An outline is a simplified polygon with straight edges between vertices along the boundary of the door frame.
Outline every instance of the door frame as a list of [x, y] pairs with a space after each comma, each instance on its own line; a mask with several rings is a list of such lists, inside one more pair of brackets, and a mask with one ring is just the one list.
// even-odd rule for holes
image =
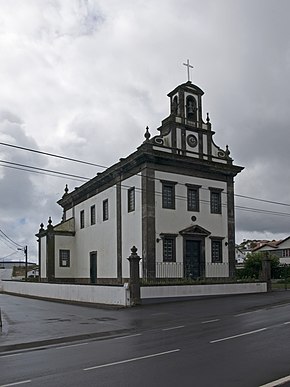
[[186, 241], [193, 241], [200, 242], [200, 256], [199, 265], [200, 273], [200, 277], [203, 278], [205, 277], [205, 237], [200, 236], [184, 235], [183, 238], [183, 256], [184, 278], [186, 278]]
[[[89, 262], [90, 274], [90, 283], [92, 284], [96, 284], [97, 282], [97, 251], [91, 251], [89, 254], [89, 258], [90, 258]], [[92, 265], [92, 258], [94, 254], [95, 256], [95, 276], [93, 282], [92, 279], [92, 275], [91, 271]]]

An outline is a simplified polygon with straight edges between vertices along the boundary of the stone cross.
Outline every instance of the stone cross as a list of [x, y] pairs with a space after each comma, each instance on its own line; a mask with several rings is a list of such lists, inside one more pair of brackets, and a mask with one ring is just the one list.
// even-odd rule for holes
[[190, 70], [189, 69], [194, 67], [191, 65], [190, 66], [189, 59], [187, 59], [187, 63], [183, 63], [183, 66], [184, 64], [187, 68], [188, 81], [190, 81]]

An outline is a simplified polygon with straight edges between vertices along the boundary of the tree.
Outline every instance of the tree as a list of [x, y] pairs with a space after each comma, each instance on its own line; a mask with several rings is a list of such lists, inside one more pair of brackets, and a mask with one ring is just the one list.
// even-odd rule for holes
[[[259, 252], [255, 253], [248, 253], [245, 261], [243, 273], [243, 276], [247, 278], [253, 278], [258, 279], [262, 270], [262, 261], [265, 256], [265, 252]], [[278, 268], [279, 264], [279, 259], [277, 256], [269, 254], [268, 257], [271, 261], [271, 270], [272, 272], [276, 270]]]

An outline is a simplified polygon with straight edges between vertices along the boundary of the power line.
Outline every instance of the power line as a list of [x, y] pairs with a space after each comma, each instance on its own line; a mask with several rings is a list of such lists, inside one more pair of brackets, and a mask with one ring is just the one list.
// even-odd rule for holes
[[37, 150], [25, 147], [23, 147], [6, 143], [2, 142], [0, 142], [0, 146], [1, 145], [18, 149], [31, 152], [48, 156], [61, 159], [75, 162], [92, 166], [96, 166], [102, 168], [109, 168], [95, 163], [84, 161], [77, 159], [64, 156], [51, 153]]
[[72, 180], [85, 183], [85, 180], [81, 180], [77, 178], [67, 177], [59, 175], [55, 175], [51, 173], [48, 173], [36, 171], [34, 170], [17, 167], [12, 166], [8, 165], [2, 165], [2, 167], [8, 168], [16, 170], [24, 171], [36, 174], [44, 175], [53, 177], [64, 178], [69, 179], [67, 180]]
[[22, 246], [13, 240], [9, 237], [0, 229], [0, 233], [4, 235], [7, 239], [15, 245], [19, 247], [23, 247]]
[[[74, 175], [69, 174], [42, 168], [29, 166], [22, 164], [14, 163], [0, 160], [0, 162], [4, 163], [13, 164], [13, 166], [9, 165], [3, 165], [4, 167], [8, 167], [14, 169], [46, 175], [54, 177], [68, 178], [69, 179], [83, 182], [91, 180], [90, 179], [82, 176]], [[258, 213], [271, 215], [286, 216], [286, 217], [290, 216], [290, 213], [287, 213], [249, 207], [235, 205], [235, 209], [245, 211], [249, 211]], [[276, 204], [280, 205], [289, 206], [288, 204], [259, 199], [236, 194], [236, 196], [272, 204]], [[187, 197], [179, 195], [175, 195], [176, 199], [186, 201]], [[201, 203], [209, 204], [211, 202], [203, 199], [199, 199]], [[162, 192], [155, 191], [156, 195], [162, 196]], [[131, 186], [120, 185], [125, 188], [131, 188]], [[206, 188], [202, 187], [199, 189], [207, 190]], [[151, 178], [155, 180], [159, 180], [161, 179], [155, 178]], [[180, 185], [185, 186], [185, 184], [177, 183]], [[226, 204], [222, 204], [223, 207], [226, 207]], [[142, 188], [138, 188], [138, 190], [142, 191]], [[30, 168], [32, 169], [25, 169], [25, 167]], [[223, 194], [227, 194], [226, 192], [222, 192]], [[56, 172], [56, 175], [51, 174]], [[51, 173], [45, 173], [49, 171]]]
[[89, 178], [84, 177], [76, 175], [56, 171], [48, 169], [41, 168], [18, 163], [10, 162], [4, 160], [0, 160], [0, 163], [14, 166], [28, 168], [33, 170], [45, 172], [49, 172], [54, 174], [63, 176], [64, 177], [72, 177], [84, 180], [89, 180]]
[[14, 255], [18, 253], [16, 250], [15, 252], [11, 253], [6, 256], [2, 257], [0, 257], [0, 259], [4, 261], [4, 259], [5, 259]]
[[[90, 180], [89, 178], [85, 177], [52, 170], [35, 167], [23, 164], [14, 163], [1, 160], [0, 159], [0, 163], [10, 164], [8, 165], [3, 165], [3, 167], [8, 167], [34, 173], [45, 174], [49, 176], [60, 177], [84, 182]], [[93, 166], [97, 166], [103, 168], [108, 168], [99, 164], [98, 164], [76, 159], [41, 151], [36, 150], [28, 148], [0, 142], [0, 145], [6, 146], [31, 152], [37, 153], [48, 156], [62, 159]], [[238, 194], [234, 194], [234, 196], [242, 198], [276, 205], [280, 205], [290, 207], [290, 203], [285, 203], [268, 200], [249, 196]], [[281, 212], [270, 211], [261, 209], [257, 209], [249, 207], [239, 206], [235, 206], [236, 210], [237, 209], [248, 211], [272, 214], [284, 216], [290, 216], [290, 214]], [[153, 176], [152, 179], [157, 180], [161, 180]], [[200, 189], [207, 190], [206, 188], [200, 186]], [[185, 186], [187, 184], [179, 183], [177, 184]], [[222, 194], [227, 194], [227, 192], [222, 191]], [[136, 174], [137, 176], [141, 176], [140, 174]], [[154, 192], [156, 193], [161, 195], [161, 193]], [[186, 200], [185, 196], [183, 199]], [[28, 168], [30, 169], [23, 169]]]

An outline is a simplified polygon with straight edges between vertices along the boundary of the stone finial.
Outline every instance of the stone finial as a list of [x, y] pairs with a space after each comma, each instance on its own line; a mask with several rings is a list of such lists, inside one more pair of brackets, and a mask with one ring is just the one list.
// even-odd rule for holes
[[208, 114], [207, 112], [207, 116], [206, 121], [208, 125], [210, 122], [209, 112]]
[[40, 225], [39, 233], [44, 231], [44, 225], [42, 222]]
[[49, 226], [50, 225], [52, 224], [52, 220], [51, 217], [49, 217], [48, 222]]
[[131, 249], [131, 255], [135, 255], [133, 256], [137, 255], [137, 249], [134, 245]]
[[68, 195], [69, 189], [68, 190], [68, 185], [66, 184], [64, 191], [63, 197], [66, 197], [64, 196]]
[[229, 157], [230, 153], [230, 151], [228, 145], [226, 145], [226, 152], [225, 150], [226, 157]]
[[147, 125], [146, 130], [146, 131], [144, 135], [145, 139], [145, 141], [149, 141], [149, 140], [151, 136], [150, 131], [149, 133], [149, 128]]

